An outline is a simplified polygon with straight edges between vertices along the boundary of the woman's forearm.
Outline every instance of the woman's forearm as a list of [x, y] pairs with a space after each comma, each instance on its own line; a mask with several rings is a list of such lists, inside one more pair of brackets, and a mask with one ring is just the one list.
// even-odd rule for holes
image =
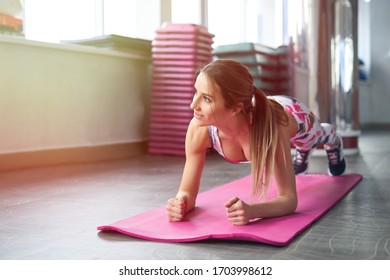
[[271, 200], [263, 202], [250, 205], [250, 219], [259, 218], [266, 218], [282, 216], [292, 214], [296, 210], [297, 204], [297, 197], [281, 196]]

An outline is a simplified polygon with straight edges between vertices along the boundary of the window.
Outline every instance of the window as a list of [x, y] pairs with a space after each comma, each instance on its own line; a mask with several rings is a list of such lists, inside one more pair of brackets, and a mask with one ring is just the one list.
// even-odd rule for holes
[[160, 0], [105, 0], [104, 3], [104, 34], [115, 34], [130, 37], [135, 37], [145, 39], [153, 39], [155, 35], [155, 30], [160, 27], [161, 23], [160, 12]]
[[[171, 19], [173, 23], [191, 23], [207, 25], [210, 33], [214, 34], [214, 46], [245, 41], [259, 43], [275, 47], [283, 44], [283, 4], [287, 0], [153, 0], [24, 0], [24, 15], [25, 37], [28, 39], [51, 42], [59, 42], [63, 40], [76, 40], [90, 38], [106, 34], [112, 34], [153, 40], [157, 28], [161, 27], [162, 21]], [[169, 8], [171, 13], [163, 15], [161, 14]]]
[[24, 0], [24, 25], [25, 37], [28, 39], [50, 42], [58, 42], [61, 40], [69, 40], [87, 38], [96, 36], [96, 24], [97, 16], [95, 12], [99, 1], [91, 0], [85, 0], [81, 1], [77, 0]]
[[214, 40], [214, 46], [236, 43], [245, 41], [259, 43], [275, 47], [283, 44], [283, 22], [283, 0], [207, 0], [172, 0], [172, 22], [179, 23], [194, 23], [198, 24], [202, 23], [202, 11], [201, 4], [207, 4], [207, 23], [208, 31], [215, 35]]
[[50, 42], [59, 42], [63, 40], [75, 40], [89, 38], [106, 34], [114, 34], [131, 37], [135, 37], [147, 39], [153, 39], [155, 30], [160, 26], [160, 0], [81, 0], [25, 0], [24, 18], [25, 36], [27, 39]]
[[209, 32], [215, 35], [214, 40], [214, 45], [216, 46], [226, 44], [230, 44], [243, 41], [245, 40], [245, 29], [245, 1], [239, 0], [232, 0], [228, 2], [223, 0], [215, 0], [211, 1], [208, 1], [208, 24]]
[[201, 24], [201, 4], [200, 0], [171, 0], [172, 7], [171, 8], [172, 13], [171, 17], [171, 21], [175, 23], [188, 23]]

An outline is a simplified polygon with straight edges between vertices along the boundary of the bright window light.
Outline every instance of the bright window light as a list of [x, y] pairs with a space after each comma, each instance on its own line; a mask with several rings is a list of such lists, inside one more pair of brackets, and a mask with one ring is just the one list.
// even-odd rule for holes
[[26, 38], [34, 40], [50, 42], [58, 42], [62, 40], [69, 40], [87, 38], [95, 36], [95, 0], [85, 0], [81, 1], [77, 0], [25, 0], [25, 5], [24, 25]]
[[[92, 38], [98, 36], [111, 34], [152, 40], [155, 36], [155, 31], [161, 27], [161, 5], [166, 2], [159, 0], [24, 0], [24, 30], [26, 39], [50, 42], [59, 42], [69, 40], [78, 40]], [[283, 4], [285, 0], [210, 0], [206, 1], [198, 0], [171, 0], [171, 21], [175, 23], [187, 23], [202, 24], [202, 9], [201, 4], [207, 4], [207, 23], [208, 31], [214, 35], [214, 46], [244, 42], [251, 42], [275, 46], [282, 44], [283, 34]]]

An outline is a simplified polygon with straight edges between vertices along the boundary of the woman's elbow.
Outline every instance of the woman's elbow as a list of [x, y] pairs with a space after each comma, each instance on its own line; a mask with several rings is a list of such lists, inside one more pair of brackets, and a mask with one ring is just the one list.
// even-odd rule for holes
[[295, 213], [296, 210], [298, 205], [298, 200], [297, 196], [293, 196], [288, 198], [288, 206], [286, 208], [286, 212], [287, 210], [288, 214], [292, 214]]

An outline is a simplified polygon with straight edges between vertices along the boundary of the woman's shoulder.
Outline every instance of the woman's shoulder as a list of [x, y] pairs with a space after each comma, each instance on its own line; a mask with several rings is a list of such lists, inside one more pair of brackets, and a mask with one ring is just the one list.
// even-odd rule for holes
[[186, 141], [186, 145], [195, 150], [200, 150], [202, 151], [207, 149], [211, 147], [211, 143], [208, 128], [207, 126], [199, 126], [196, 119], [192, 119], [189, 124], [187, 132]]

